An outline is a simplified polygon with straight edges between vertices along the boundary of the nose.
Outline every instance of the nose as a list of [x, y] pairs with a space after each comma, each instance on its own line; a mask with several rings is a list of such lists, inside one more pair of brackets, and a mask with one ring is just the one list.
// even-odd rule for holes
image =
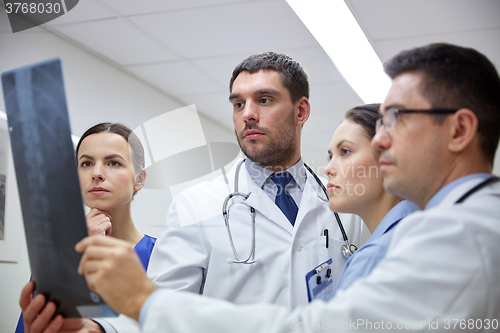
[[380, 126], [375, 135], [372, 139], [371, 142], [372, 147], [379, 153], [390, 148], [391, 144], [391, 140], [392, 140], [388, 132], [386, 131], [384, 126]]
[[337, 174], [337, 168], [334, 161], [334, 158], [332, 158], [327, 165], [324, 170], [325, 175], [329, 177], [335, 177]]
[[105, 179], [104, 171], [103, 169], [103, 165], [99, 163], [97, 163], [92, 170], [92, 180], [97, 181], [95, 180], [104, 181]]
[[245, 123], [250, 122], [258, 122], [259, 120], [258, 107], [253, 101], [248, 101], [245, 105], [243, 112], [243, 119]]

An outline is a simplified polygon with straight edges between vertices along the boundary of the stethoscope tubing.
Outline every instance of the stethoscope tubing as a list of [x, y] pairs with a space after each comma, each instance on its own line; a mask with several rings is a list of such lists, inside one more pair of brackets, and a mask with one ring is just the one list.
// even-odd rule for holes
[[234, 192], [227, 196], [223, 204], [223, 214], [226, 227], [228, 234], [229, 239], [233, 253], [237, 260], [235, 260], [228, 258], [227, 261], [229, 264], [236, 263], [251, 264], [255, 263], [254, 257], [255, 251], [255, 210], [252, 206], [248, 206], [250, 210], [251, 214], [252, 238], [251, 247], [251, 251], [249, 255], [246, 259], [242, 260], [239, 256], [234, 245], [234, 242], [232, 238], [232, 234], [230, 230], [229, 221], [229, 211], [231, 204], [228, 208], [228, 202], [233, 198], [239, 196], [245, 199], [248, 199], [248, 195], [243, 193], [238, 192]]
[[[322, 189], [326, 197], [327, 202], [329, 198], [326, 189], [324, 185], [319, 178], [305, 162], [304, 165], [306, 168], [311, 174], [315, 179]], [[340, 230], [342, 234], [343, 240], [348, 243], [348, 238], [342, 223], [339, 216], [337, 212], [333, 212]]]
[[[236, 168], [234, 183], [234, 192], [229, 194], [225, 199], [223, 204], [222, 211], [231, 247], [236, 260], [229, 258], [227, 260], [228, 264], [236, 263], [249, 264], [260, 262], [260, 259], [254, 259], [255, 255], [255, 210], [252, 206], [246, 205], [250, 208], [251, 216], [252, 233], [251, 250], [249, 256], [243, 260], [241, 259], [236, 250], [230, 229], [229, 222], [229, 211], [232, 205], [228, 202], [235, 197], [241, 197], [245, 200], [248, 199], [248, 195], [238, 191], [238, 178], [240, 169], [245, 159], [242, 159], [238, 164]], [[342, 235], [345, 244], [342, 247], [341, 251], [345, 259], [348, 260], [357, 249], [356, 245], [350, 244], [346, 233], [340, 218], [337, 212], [333, 212]], [[305, 162], [304, 165], [309, 172], [315, 179], [322, 189], [328, 202], [328, 195], [325, 187], [319, 178]]]

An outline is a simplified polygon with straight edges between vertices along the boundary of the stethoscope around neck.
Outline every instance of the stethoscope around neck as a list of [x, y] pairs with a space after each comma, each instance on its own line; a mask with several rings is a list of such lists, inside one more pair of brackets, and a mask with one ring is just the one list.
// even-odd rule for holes
[[[235, 173], [234, 188], [234, 192], [229, 194], [225, 199], [222, 207], [222, 211], [226, 228], [227, 230], [230, 243], [235, 259], [227, 258], [227, 264], [239, 263], [244, 264], [252, 264], [261, 262], [260, 258], [255, 258], [255, 208], [245, 203], [249, 196], [249, 195], [238, 191], [238, 178], [240, 169], [245, 159], [242, 159], [238, 164]], [[237, 203], [239, 204], [243, 204], [248, 207], [251, 215], [251, 221], [252, 237], [250, 254], [244, 260], [239, 256], [233, 242], [229, 224], [229, 212], [231, 207], [236, 204], [233, 200], [237, 198], [243, 199]], [[348, 260], [357, 250], [357, 246], [353, 244], [349, 243], [349, 241], [343, 225], [337, 212], [333, 212], [335, 217], [343, 238], [344, 244], [341, 248], [341, 252], [345, 260]], [[318, 177], [307, 164], [303, 164], [315, 179], [322, 189], [328, 201], [328, 197], [326, 189]]]

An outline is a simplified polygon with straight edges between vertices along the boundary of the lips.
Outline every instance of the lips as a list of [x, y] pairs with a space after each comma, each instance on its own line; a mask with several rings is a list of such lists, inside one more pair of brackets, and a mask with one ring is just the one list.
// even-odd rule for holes
[[382, 170], [396, 164], [396, 160], [393, 155], [389, 154], [386, 152], [379, 156], [379, 162], [381, 171]]
[[380, 170], [383, 170], [391, 166], [392, 165], [394, 164], [388, 161], [383, 159], [380, 159], [379, 162], [380, 166]]
[[327, 186], [327, 192], [330, 191], [334, 191], [336, 189], [340, 189], [340, 186], [334, 184], [328, 183]]
[[103, 195], [110, 192], [106, 189], [101, 187], [95, 187], [90, 190], [89, 191], [90, 194], [97, 195]]
[[263, 133], [256, 130], [248, 130], [244, 132], [244, 139], [249, 140], [254, 140], [259, 138], [265, 135]]

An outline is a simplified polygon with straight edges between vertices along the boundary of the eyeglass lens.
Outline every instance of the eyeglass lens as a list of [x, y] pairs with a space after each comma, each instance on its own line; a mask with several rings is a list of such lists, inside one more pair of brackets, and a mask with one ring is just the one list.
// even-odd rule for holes
[[383, 116], [378, 119], [376, 123], [376, 131], [378, 131], [382, 125], [383, 126], [384, 126], [385, 131], [388, 131], [392, 130], [395, 126], [397, 122], [397, 116], [398, 110], [395, 108], [388, 108]]

